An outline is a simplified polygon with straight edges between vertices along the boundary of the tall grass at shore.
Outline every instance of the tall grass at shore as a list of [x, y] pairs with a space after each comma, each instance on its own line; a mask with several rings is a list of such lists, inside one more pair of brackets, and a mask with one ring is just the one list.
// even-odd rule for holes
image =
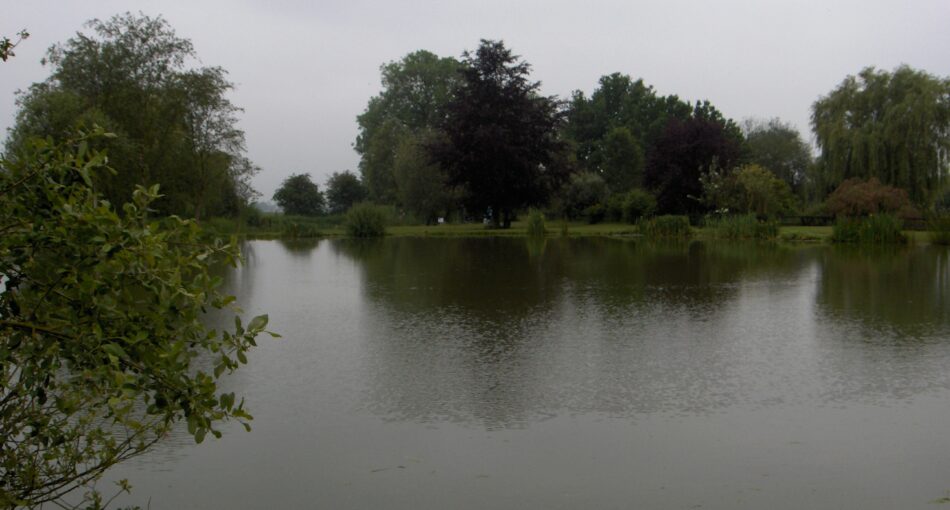
[[640, 233], [644, 236], [650, 238], [686, 238], [690, 237], [692, 233], [689, 222], [689, 218], [685, 216], [664, 215], [651, 218], [641, 218], [637, 223]]
[[244, 217], [228, 218], [218, 217], [205, 220], [201, 222], [201, 226], [208, 232], [218, 235], [243, 235], [255, 237], [304, 238], [322, 237], [330, 230], [340, 230], [343, 219], [340, 215], [314, 217], [268, 213], [257, 214]]
[[526, 225], [526, 233], [528, 237], [544, 237], [546, 232], [544, 215], [540, 210], [534, 209], [530, 209]]
[[346, 213], [344, 222], [347, 234], [352, 237], [362, 238], [379, 237], [386, 235], [386, 226], [389, 221], [389, 208], [369, 203], [359, 203], [350, 208]]
[[833, 228], [831, 240], [836, 243], [883, 244], [903, 244], [908, 242], [908, 238], [902, 233], [903, 221], [896, 216], [889, 214], [876, 214], [865, 217], [856, 218], [838, 217]]

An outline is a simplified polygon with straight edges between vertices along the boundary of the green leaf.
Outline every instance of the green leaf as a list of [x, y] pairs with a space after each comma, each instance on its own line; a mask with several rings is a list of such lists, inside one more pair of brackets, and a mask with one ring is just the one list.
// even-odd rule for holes
[[266, 326], [268, 322], [268, 315], [260, 315], [253, 318], [248, 325], [248, 331], [255, 333], [263, 330]]
[[127, 355], [123, 348], [117, 344], [113, 343], [110, 343], [102, 345], [101, 349], [111, 356], [121, 359], [123, 358], [127, 358]]

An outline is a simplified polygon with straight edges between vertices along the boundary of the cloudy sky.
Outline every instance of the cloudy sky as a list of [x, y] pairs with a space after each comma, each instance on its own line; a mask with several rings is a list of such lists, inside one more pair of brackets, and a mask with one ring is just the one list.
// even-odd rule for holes
[[663, 94], [676, 94], [687, 100], [708, 99], [732, 119], [779, 117], [796, 125], [809, 140], [809, 106], [843, 79], [869, 65], [889, 70], [903, 63], [935, 75], [950, 76], [950, 1], [944, 0], [649, 1], [486, 0], [462, 2], [448, 0], [382, 1], [356, 0], [259, 0], [66, 1], [4, 1], [0, 35], [11, 35], [25, 27], [32, 35], [0, 69], [0, 132], [5, 133], [15, 117], [15, 92], [47, 77], [50, 71], [39, 63], [49, 45], [69, 39], [90, 18], [105, 18], [127, 11], [163, 16], [181, 36], [192, 40], [202, 64], [226, 68], [237, 87], [230, 98], [245, 111], [240, 122], [247, 135], [249, 157], [263, 169], [253, 182], [267, 199], [289, 173], [310, 172], [320, 184], [332, 171], [357, 170], [358, 158], [351, 146], [357, 134], [356, 116], [363, 111], [369, 98], [379, 92], [379, 66], [419, 49], [456, 57], [483, 39], [501, 39], [533, 66], [533, 78], [541, 81], [544, 94], [566, 97], [574, 90], [593, 91], [600, 76], [618, 71], [642, 79]]

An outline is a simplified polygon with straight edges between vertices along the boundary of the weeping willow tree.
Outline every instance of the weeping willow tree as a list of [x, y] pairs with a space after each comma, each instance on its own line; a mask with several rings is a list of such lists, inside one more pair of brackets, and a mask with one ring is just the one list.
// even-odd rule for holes
[[867, 67], [856, 76], [849, 76], [836, 88], [813, 104], [811, 123], [821, 154], [820, 159], [822, 184], [829, 190], [845, 179], [877, 177], [883, 183], [907, 190], [912, 200], [919, 205], [928, 207], [940, 192], [945, 191], [950, 171], [950, 79], [937, 77], [905, 66], [899, 67], [892, 73]]

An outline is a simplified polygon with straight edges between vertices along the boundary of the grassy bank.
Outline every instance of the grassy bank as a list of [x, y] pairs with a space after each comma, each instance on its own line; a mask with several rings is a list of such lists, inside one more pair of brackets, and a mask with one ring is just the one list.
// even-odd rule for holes
[[[215, 218], [202, 223], [207, 230], [219, 235], [236, 235], [240, 237], [263, 239], [321, 237], [346, 237], [341, 217], [320, 217], [316, 218], [273, 215], [266, 215], [266, 220], [257, 225], [248, 225], [236, 219]], [[387, 236], [400, 237], [527, 237], [527, 221], [515, 221], [510, 229], [493, 229], [477, 223], [430, 225], [397, 225], [387, 227]], [[547, 237], [558, 237], [639, 236], [637, 226], [625, 223], [609, 223], [589, 224], [585, 222], [563, 222], [559, 220], [547, 220], [546, 225]], [[832, 234], [832, 226], [781, 226], [777, 239], [786, 242], [828, 242]], [[903, 231], [914, 244], [926, 244], [931, 242], [930, 233], [925, 231]], [[717, 232], [708, 228], [693, 228], [693, 239], [710, 240], [717, 238]]]

